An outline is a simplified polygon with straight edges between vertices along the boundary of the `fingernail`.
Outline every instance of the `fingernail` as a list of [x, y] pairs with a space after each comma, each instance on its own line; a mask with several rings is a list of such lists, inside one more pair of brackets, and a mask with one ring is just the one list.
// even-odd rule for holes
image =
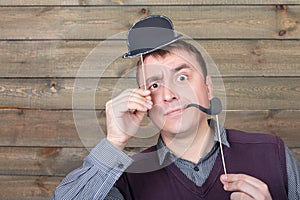
[[144, 90], [144, 94], [147, 95], [151, 94], [150, 93], [150, 91], [148, 90]]
[[221, 175], [221, 178], [223, 181], [227, 181], [227, 175], [223, 175], [225, 174]]
[[224, 190], [228, 190], [228, 185], [226, 184], [224, 184]]
[[153, 102], [151, 100], [147, 100], [147, 104], [149, 105], [153, 105]]

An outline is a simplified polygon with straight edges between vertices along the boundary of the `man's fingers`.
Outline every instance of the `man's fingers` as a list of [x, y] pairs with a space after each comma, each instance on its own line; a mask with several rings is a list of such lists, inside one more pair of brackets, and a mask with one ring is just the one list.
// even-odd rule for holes
[[151, 100], [150, 91], [145, 91], [141, 89], [127, 89], [117, 96], [106, 103], [107, 133], [107, 139], [115, 146], [120, 149], [124, 149], [129, 140], [132, 136], [136, 134], [140, 124], [147, 111], [152, 108], [152, 104], [153, 104]]
[[137, 94], [132, 94], [128, 99], [128, 107], [131, 107], [130, 109], [132, 109], [131, 105], [129, 104], [140, 104], [140, 105], [145, 107], [149, 109], [151, 109], [153, 104], [151, 100], [147, 99], [146, 98], [141, 96]]
[[248, 184], [257, 189], [264, 192], [269, 192], [268, 187], [265, 183], [258, 179], [254, 177], [244, 174], [227, 174], [227, 182], [231, 183], [242, 182], [248, 183]]
[[221, 179], [221, 181], [224, 185], [224, 189], [227, 191], [240, 192], [245, 194], [245, 195], [255, 199], [271, 199], [271, 198], [268, 187], [265, 183], [258, 179], [248, 175], [244, 174], [228, 174], [226, 175], [222, 175], [220, 179]]
[[244, 174], [227, 174], [227, 182], [233, 182], [242, 180], [247, 182], [252, 185], [259, 187], [261, 187], [264, 183], [258, 179], [248, 175]]
[[139, 103], [135, 102], [131, 101], [133, 102], [128, 102], [127, 107], [123, 110], [125, 111], [129, 111], [133, 113], [133, 111], [138, 111], [145, 112], [153, 107], [152, 106], [152, 105], [145, 103], [147, 104], [143, 103]]
[[230, 197], [230, 200], [253, 200], [255, 199], [250, 196], [244, 193], [240, 192], [233, 192]]
[[150, 94], [149, 92], [151, 91], [144, 91], [140, 89], [136, 89], [132, 90], [127, 90], [125, 91], [116, 98], [110, 101], [107, 105], [108, 106], [112, 109], [119, 112], [123, 112], [132, 111], [133, 114], [136, 111], [140, 111], [145, 112], [150, 109], [151, 109], [153, 104], [149, 95]]
[[134, 92], [140, 95], [145, 97], [150, 95], [152, 93], [148, 90], [137, 89], [133, 90]]
[[244, 180], [238, 180], [231, 182], [226, 182], [228, 183], [224, 184], [224, 190], [229, 191], [239, 191], [243, 193], [247, 196], [253, 197], [252, 196], [252, 194], [257, 194], [259, 192], [256, 187], [255, 187]]

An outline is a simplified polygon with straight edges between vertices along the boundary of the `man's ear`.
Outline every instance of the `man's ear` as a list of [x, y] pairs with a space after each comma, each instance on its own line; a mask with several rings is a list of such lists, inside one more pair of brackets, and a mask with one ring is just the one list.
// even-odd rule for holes
[[213, 97], [213, 85], [212, 81], [211, 76], [206, 76], [206, 80], [207, 92], [209, 100], [211, 100]]

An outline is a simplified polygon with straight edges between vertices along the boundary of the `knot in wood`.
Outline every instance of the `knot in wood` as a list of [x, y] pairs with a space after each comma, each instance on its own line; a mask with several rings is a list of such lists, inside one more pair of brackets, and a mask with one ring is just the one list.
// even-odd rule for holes
[[278, 34], [279, 36], [283, 36], [288, 32], [285, 30], [280, 30]]
[[142, 8], [140, 11], [140, 13], [144, 14], [148, 14], [149, 12], [149, 10], [145, 8]]
[[50, 85], [50, 91], [53, 93], [57, 93], [57, 90], [56, 85], [58, 85], [54, 82], [53, 81]]
[[287, 6], [285, 5], [276, 5], [276, 9], [279, 10], [287, 10]]

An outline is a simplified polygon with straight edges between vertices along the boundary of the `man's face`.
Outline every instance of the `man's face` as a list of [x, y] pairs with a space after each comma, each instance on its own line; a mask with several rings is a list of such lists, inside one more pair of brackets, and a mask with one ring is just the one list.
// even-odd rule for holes
[[[144, 61], [146, 87], [150, 90], [153, 103], [153, 107], [149, 112], [149, 116], [154, 123], [164, 132], [175, 134], [185, 132], [194, 131], [199, 126], [201, 122], [206, 121], [206, 114], [194, 108], [186, 108], [187, 105], [191, 103], [195, 103], [205, 107], [209, 107], [209, 100], [211, 97], [211, 85], [207, 84], [212, 82], [208, 81], [205, 81], [206, 77], [204, 77], [194, 56], [184, 51], [179, 51], [166, 54], [163, 57], [150, 55]], [[142, 70], [140, 72], [140, 79], [139, 81], [142, 89], [144, 83]]]

